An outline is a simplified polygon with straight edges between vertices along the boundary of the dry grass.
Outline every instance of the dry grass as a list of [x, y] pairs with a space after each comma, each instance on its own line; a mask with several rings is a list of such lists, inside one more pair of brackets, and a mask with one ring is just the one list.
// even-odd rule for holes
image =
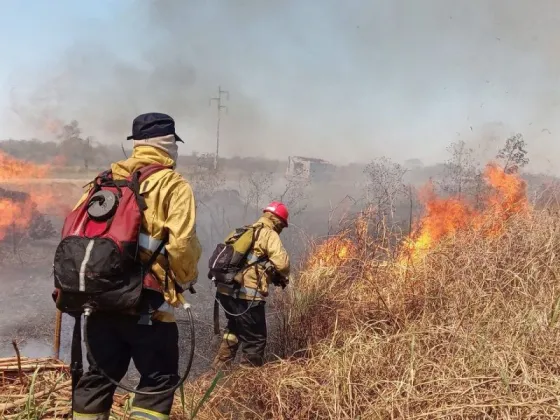
[[60, 418], [63, 414], [68, 412], [71, 393], [68, 368], [61, 362], [55, 359], [48, 358], [40, 359], [31, 359], [14, 357], [10, 358], [0, 359], [0, 418], [5, 419], [37, 419]]
[[[314, 267], [303, 272], [278, 304], [284, 307], [283, 352], [289, 356], [256, 369], [239, 369], [227, 375], [205, 401], [196, 418], [205, 419], [407, 419], [462, 418], [475, 419], [560, 418], [560, 240], [560, 216], [539, 210], [527, 216], [512, 216], [499, 234], [484, 238], [480, 229], [463, 232], [441, 242], [412, 267], [405, 268], [397, 257], [385, 257], [386, 264], [375, 263], [380, 248], [386, 248], [387, 237], [378, 234], [370, 241], [362, 231], [348, 233], [358, 246], [346, 261], [334, 267]], [[184, 402], [177, 398], [173, 419], [188, 418], [209, 387], [211, 378], [186, 385]]]
[[[395, 258], [384, 267], [371, 263], [374, 244], [363, 244], [356, 258], [335, 269], [317, 268], [303, 273], [291, 290], [287, 305], [286, 343], [294, 355], [256, 370], [239, 370], [229, 375], [200, 413], [201, 418], [294, 419], [404, 419], [463, 418], [475, 419], [560, 418], [560, 281], [560, 217], [542, 211], [510, 219], [500, 234], [485, 238], [475, 231], [464, 232], [442, 242], [413, 267], [404, 270]], [[189, 392], [201, 394], [194, 386]], [[293, 352], [298, 347], [306, 351]]]
[[[52, 358], [35, 359], [15, 356], [13, 357], [0, 359], [0, 418], [8, 420], [50, 420], [67, 418], [71, 411], [71, 381], [69, 367], [59, 360]], [[115, 396], [111, 419], [126, 419], [130, 406], [130, 399], [128, 395], [119, 394]]]

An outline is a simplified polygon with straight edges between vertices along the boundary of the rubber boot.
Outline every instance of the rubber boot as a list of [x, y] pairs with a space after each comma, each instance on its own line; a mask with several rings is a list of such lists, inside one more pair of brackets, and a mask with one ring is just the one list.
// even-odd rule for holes
[[212, 368], [215, 370], [227, 369], [231, 363], [234, 359], [237, 352], [239, 346], [239, 342], [237, 337], [232, 333], [225, 333], [221, 342], [216, 356], [212, 364]]
[[263, 365], [264, 363], [264, 359], [262, 355], [258, 354], [243, 354], [241, 359], [240, 366], [247, 367], [259, 367]]

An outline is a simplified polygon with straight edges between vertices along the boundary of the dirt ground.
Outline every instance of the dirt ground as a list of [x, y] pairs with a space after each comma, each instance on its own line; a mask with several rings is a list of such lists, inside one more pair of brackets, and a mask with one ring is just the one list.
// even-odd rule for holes
[[[0, 295], [0, 304], [2, 316], [0, 322], [0, 357], [11, 356], [14, 352], [11, 342], [14, 338], [18, 342], [22, 355], [30, 357], [41, 357], [53, 354], [53, 345], [55, 308], [51, 295], [54, 285], [52, 274], [52, 261], [59, 238], [55, 237], [47, 240], [23, 242], [15, 254], [10, 243], [0, 243], [0, 280], [4, 290]], [[206, 371], [209, 367], [220, 337], [214, 335], [212, 322], [214, 289], [206, 277], [206, 271], [208, 255], [214, 245], [201, 228], [199, 235], [204, 249], [199, 265], [199, 280], [195, 288], [197, 292], [194, 296], [187, 294], [187, 298], [191, 303], [195, 321], [196, 353], [191, 378]], [[38, 180], [34, 183], [12, 182], [2, 186], [33, 193], [48, 191], [52, 199], [40, 209], [47, 213], [56, 231], [60, 231], [63, 219], [61, 214], [79, 198], [83, 180], [51, 180]], [[69, 363], [70, 344], [73, 322], [71, 318], [63, 316], [61, 351], [61, 358]], [[179, 322], [180, 331], [181, 364], [185, 363], [190, 344], [190, 338], [187, 332], [188, 325]], [[201, 213], [200, 218], [201, 226], [210, 221]], [[136, 374], [132, 368], [128, 378], [134, 381]], [[178, 319], [184, 318], [183, 312], [177, 311]], [[226, 325], [222, 314], [221, 326]], [[269, 311], [272, 317], [274, 311], [271, 307]]]
[[[1, 281], [4, 291], [0, 296], [0, 307], [2, 307], [2, 319], [0, 323], [0, 357], [12, 356], [14, 352], [11, 342], [15, 339], [18, 343], [22, 354], [29, 357], [41, 357], [53, 354], [53, 345], [55, 314], [55, 307], [50, 294], [54, 287], [51, 268], [56, 241], [50, 243], [29, 245], [21, 251], [21, 256], [14, 256], [9, 260], [4, 259], [0, 265]], [[219, 339], [213, 335], [212, 316], [213, 291], [209, 282], [201, 280], [196, 288], [197, 294], [189, 296], [195, 320], [196, 355], [193, 370], [193, 375], [204, 372], [209, 366], [211, 356]], [[61, 358], [69, 363], [71, 337], [73, 321], [70, 317], [63, 316], [61, 348]], [[186, 358], [190, 343], [187, 324], [179, 322], [181, 349], [184, 353], [182, 359]], [[27, 254], [36, 256], [40, 251], [43, 257], [42, 261], [30, 263], [26, 259]], [[181, 310], [176, 314], [180, 320], [185, 317]]]

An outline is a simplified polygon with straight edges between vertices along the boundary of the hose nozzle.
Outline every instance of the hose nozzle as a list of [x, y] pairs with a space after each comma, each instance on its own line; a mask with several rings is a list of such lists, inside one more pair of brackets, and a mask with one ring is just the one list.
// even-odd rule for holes
[[191, 308], [191, 305], [188, 303], [186, 301], [183, 295], [182, 294], [178, 294], [178, 298], [181, 303], [184, 310], [187, 310]]
[[89, 303], [86, 303], [83, 307], [84, 312], [84, 316], [87, 317], [88, 317], [92, 314], [94, 310], [93, 306]]

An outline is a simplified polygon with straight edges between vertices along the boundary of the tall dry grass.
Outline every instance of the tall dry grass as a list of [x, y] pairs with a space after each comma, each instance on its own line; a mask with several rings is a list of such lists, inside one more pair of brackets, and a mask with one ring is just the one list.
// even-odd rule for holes
[[[405, 269], [396, 256], [383, 265], [373, 262], [379, 245], [354, 234], [358, 253], [339, 268], [313, 268], [303, 272], [290, 288], [289, 295], [283, 303], [285, 312], [285, 350], [290, 356], [256, 369], [237, 370], [226, 377], [199, 413], [199, 418], [293, 419], [400, 419], [467, 418], [471, 419], [560, 418], [560, 216], [544, 211], [510, 218], [500, 234], [484, 237], [479, 230], [466, 231], [442, 241], [421, 260]], [[202, 394], [194, 385], [186, 393]]]

